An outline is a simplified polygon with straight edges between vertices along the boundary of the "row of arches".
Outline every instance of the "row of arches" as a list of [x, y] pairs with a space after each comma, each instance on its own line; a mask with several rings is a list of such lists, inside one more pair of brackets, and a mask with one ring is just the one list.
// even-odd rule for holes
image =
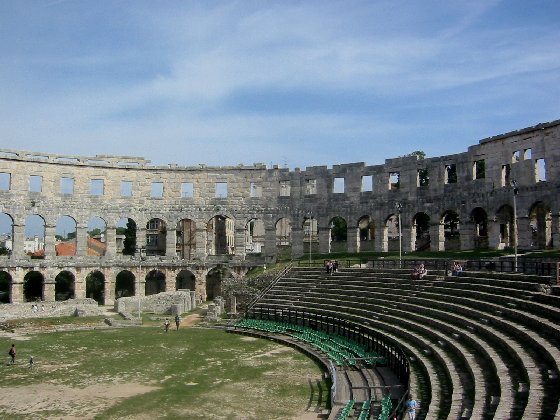
[[[65, 270], [60, 271], [54, 278], [54, 301], [62, 301], [77, 298], [76, 287], [86, 288], [83, 297], [92, 298], [100, 304], [107, 304], [105, 297], [108, 291], [106, 287], [113, 287], [114, 298], [127, 297], [142, 295], [147, 296], [167, 291], [169, 283], [164, 272], [157, 269], [151, 269], [139, 278], [130, 270], [122, 269], [117, 274], [112, 285], [101, 271], [94, 270], [87, 274], [84, 285], [78, 285], [75, 275], [71, 271]], [[221, 294], [222, 280], [228, 273], [223, 267], [215, 267], [209, 271], [204, 280], [205, 284], [199, 285], [194, 273], [189, 270], [181, 270], [175, 277], [174, 290], [187, 289], [193, 291], [200, 290], [200, 286], [205, 289], [205, 297], [210, 300]], [[39, 271], [32, 270], [25, 274], [23, 281], [23, 301], [28, 302], [47, 301], [45, 294], [46, 277]], [[0, 271], [0, 302], [5, 303], [11, 302], [13, 279], [7, 271]], [[144, 287], [143, 293], [139, 293], [138, 287]]]
[[[79, 254], [79, 244], [78, 223], [69, 216], [62, 216], [55, 227], [55, 242], [56, 256], [87, 255], [105, 256], [110, 240], [117, 255], [135, 255], [140, 248], [146, 255], [166, 256], [170, 255], [189, 260], [201, 255], [233, 255], [237, 253], [236, 246], [243, 246], [242, 254], [271, 254], [289, 253], [295, 241], [300, 241], [304, 248], [317, 250], [319, 241], [328, 242], [321, 251], [334, 252], [345, 252], [353, 242], [357, 251], [389, 251], [394, 249], [400, 230], [407, 229], [412, 242], [411, 250], [429, 250], [437, 234], [438, 250], [451, 250], [461, 248], [461, 235], [466, 233], [473, 238], [471, 248], [487, 248], [490, 244], [488, 222], [497, 222], [499, 228], [492, 242], [501, 246], [511, 246], [514, 235], [514, 208], [506, 203], [490, 215], [481, 207], [474, 208], [466, 220], [462, 220], [456, 210], [448, 210], [435, 217], [425, 212], [418, 212], [412, 215], [392, 213], [383, 220], [374, 220], [370, 215], [363, 215], [355, 221], [348, 221], [339, 215], [326, 220], [314, 218], [311, 214], [304, 216], [300, 226], [294, 226], [294, 221], [289, 217], [279, 218], [274, 224], [275, 237], [267, 241], [267, 232], [264, 221], [258, 218], [249, 219], [244, 226], [244, 238], [242, 244], [236, 236], [236, 221], [227, 215], [216, 215], [204, 223], [187, 218], [179, 220], [171, 230], [162, 218], [151, 218], [142, 229], [132, 218], [121, 218], [111, 234], [104, 219], [98, 217], [90, 219], [86, 229], [87, 238], [81, 242], [88, 247]], [[544, 248], [552, 246], [551, 220], [553, 214], [548, 206], [539, 201], [534, 203], [525, 213], [526, 226], [519, 226], [526, 231], [521, 232], [527, 247]], [[45, 246], [45, 221], [40, 215], [31, 215], [26, 219], [25, 244], [26, 254], [40, 256]], [[0, 226], [8, 226], [13, 238], [13, 220], [10, 215], [3, 212], [0, 216]], [[16, 243], [5, 241], [4, 253], [10, 253]], [[29, 238], [28, 225], [40, 234]], [[462, 225], [473, 226], [471, 231], [462, 230]], [[301, 236], [294, 237], [293, 230], [303, 231]], [[266, 249], [267, 244], [274, 244], [275, 250]]]

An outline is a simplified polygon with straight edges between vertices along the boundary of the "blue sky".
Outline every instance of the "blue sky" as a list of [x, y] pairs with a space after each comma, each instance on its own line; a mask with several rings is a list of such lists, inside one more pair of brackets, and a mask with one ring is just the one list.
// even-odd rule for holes
[[373, 164], [420, 149], [430, 157], [461, 152], [486, 137], [560, 118], [560, 4], [557, 0], [467, 1], [278, 1], [0, 0], [0, 147], [70, 155], [110, 154], [148, 157], [154, 164], [207, 165], [276, 164], [290, 168], [364, 161]]

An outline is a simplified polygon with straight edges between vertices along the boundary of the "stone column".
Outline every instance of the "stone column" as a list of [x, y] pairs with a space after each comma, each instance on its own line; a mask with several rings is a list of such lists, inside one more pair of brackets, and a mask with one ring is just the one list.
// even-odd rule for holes
[[74, 273], [74, 297], [77, 299], [81, 299], [86, 298], [86, 278], [87, 274], [85, 270], [80, 270]]
[[177, 242], [177, 237], [176, 230], [175, 228], [171, 229], [167, 228], [166, 239], [166, 251], [165, 255], [166, 257], [170, 257], [172, 258], [177, 256], [177, 252], [176, 248]]
[[302, 257], [304, 255], [303, 240], [303, 230], [301, 229], [297, 229], [293, 228], [292, 231], [292, 256], [294, 259]]
[[105, 240], [106, 242], [106, 248], [105, 257], [110, 258], [112, 258], [111, 259], [116, 257], [116, 227], [112, 226], [106, 228]]
[[234, 237], [235, 248], [234, 255], [235, 255], [244, 259], [246, 255], [245, 244], [245, 228], [243, 227], [237, 227], [236, 225], [235, 230], [235, 239]]
[[435, 224], [430, 224], [429, 228], [430, 240], [430, 251], [445, 251], [445, 244], [444, 223], [437, 223]]
[[[530, 219], [527, 217], [518, 217], [517, 224], [517, 231], [518, 229], [517, 238], [517, 244], [518, 248], [523, 249], [530, 249], [532, 244], [532, 230], [530, 224]], [[512, 236], [511, 246], [514, 246], [514, 236]], [[512, 231], [512, 235], [515, 235], [514, 229]]]
[[360, 251], [360, 244], [359, 229], [356, 225], [355, 227], [347, 227], [347, 251], [350, 253], [356, 253]]
[[375, 241], [375, 251], [380, 252], [388, 252], [388, 229], [385, 223], [378, 223], [375, 230], [376, 234], [374, 239]]
[[474, 223], [469, 221], [460, 224], [459, 228], [460, 234], [460, 245], [462, 250], [474, 249], [475, 243], [475, 236], [476, 232], [475, 228]]
[[88, 245], [87, 244], [88, 238], [87, 229], [87, 225], [78, 224], [76, 228], [76, 256], [87, 256]]
[[135, 295], [136, 297], [140, 296], [141, 297], [145, 296], [145, 284], [146, 282], [145, 278], [148, 272], [145, 267], [140, 266], [133, 270], [135, 274]]
[[323, 254], [327, 254], [331, 252], [331, 229], [328, 227], [318, 227], [319, 249], [319, 253]]
[[488, 236], [488, 245], [490, 249], [500, 249], [502, 246], [500, 242], [500, 223], [496, 221], [488, 220], [487, 224]]
[[[11, 274], [12, 280], [10, 286], [11, 287], [10, 294], [10, 303], [20, 303], [24, 302], [24, 295], [23, 290], [24, 278], [25, 272], [20, 267], [16, 267], [15, 271], [10, 271], [10, 276]], [[23, 243], [21, 243], [21, 247], [23, 251]]]
[[165, 291], [167, 292], [176, 291], [176, 280], [177, 274], [176, 270], [172, 268], [168, 268], [168, 269], [163, 268], [160, 270], [164, 273], [165, 277]]
[[44, 237], [45, 256], [47, 258], [51, 258], [56, 256], [55, 243], [55, 226], [51, 225], [45, 225], [45, 239]]
[[[139, 228], [137, 224], [136, 239], [136, 245], [137, 249], [145, 249], [146, 245], [146, 226], [140, 227]], [[138, 250], [136, 256], [140, 257]]]
[[104, 273], [105, 280], [104, 283], [104, 305], [114, 305], [115, 297], [115, 292], [116, 278], [117, 270], [111, 269]]
[[207, 232], [206, 227], [202, 228], [198, 227], [198, 222], [197, 225], [195, 234], [196, 240], [195, 238], [195, 242], [194, 259], [205, 260], [207, 255], [206, 245], [207, 239]]
[[54, 302], [55, 300], [55, 283], [54, 279], [50, 279], [45, 275], [44, 279], [43, 288], [43, 301], [48, 302]]
[[406, 252], [410, 252], [415, 249], [416, 233], [416, 229], [407, 228], [403, 228], [401, 229], [402, 239], [402, 249], [403, 253]]
[[264, 249], [265, 261], [268, 263], [273, 263], [276, 261], [277, 257], [276, 234], [276, 227], [274, 226], [270, 227], [268, 225], [265, 229], [265, 251]]
[[24, 252], [25, 230], [25, 225], [14, 224], [13, 227], [12, 250], [12, 254], [14, 258], [20, 258], [24, 256]]

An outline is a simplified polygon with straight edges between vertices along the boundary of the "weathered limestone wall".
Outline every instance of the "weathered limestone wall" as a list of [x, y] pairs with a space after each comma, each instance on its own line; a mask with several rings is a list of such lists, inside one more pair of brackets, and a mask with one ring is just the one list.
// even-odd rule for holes
[[103, 314], [103, 309], [98, 306], [97, 302], [92, 299], [72, 299], [59, 302], [15, 303], [1, 305], [0, 321], [4, 321], [12, 319], [21, 319], [47, 317], [74, 316], [78, 312], [80, 316], [95, 316]]
[[174, 306], [180, 314], [184, 313], [196, 308], [197, 304], [194, 291], [181, 290], [172, 292], [164, 292], [153, 295], [141, 297], [124, 297], [116, 300], [114, 305], [116, 312], [129, 313], [137, 313], [139, 306], [141, 311], [153, 312], [159, 314], [171, 314]]

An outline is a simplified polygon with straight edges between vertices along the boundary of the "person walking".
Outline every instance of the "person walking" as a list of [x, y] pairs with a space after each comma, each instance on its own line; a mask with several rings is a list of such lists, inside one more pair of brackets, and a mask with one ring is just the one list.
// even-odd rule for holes
[[16, 356], [16, 351], [15, 344], [12, 344], [12, 345], [8, 353], [10, 355], [11, 359], [11, 364], [15, 364]]
[[416, 410], [418, 406], [417, 402], [413, 397], [411, 393], [406, 403], [406, 407], [408, 415], [409, 420], [415, 420], [416, 416]]
[[170, 324], [170, 322], [168, 318], [166, 318], [164, 322], [164, 329], [166, 333], [168, 332]]
[[181, 319], [178, 313], [175, 317], [176, 330], [178, 330], [180, 325]]

